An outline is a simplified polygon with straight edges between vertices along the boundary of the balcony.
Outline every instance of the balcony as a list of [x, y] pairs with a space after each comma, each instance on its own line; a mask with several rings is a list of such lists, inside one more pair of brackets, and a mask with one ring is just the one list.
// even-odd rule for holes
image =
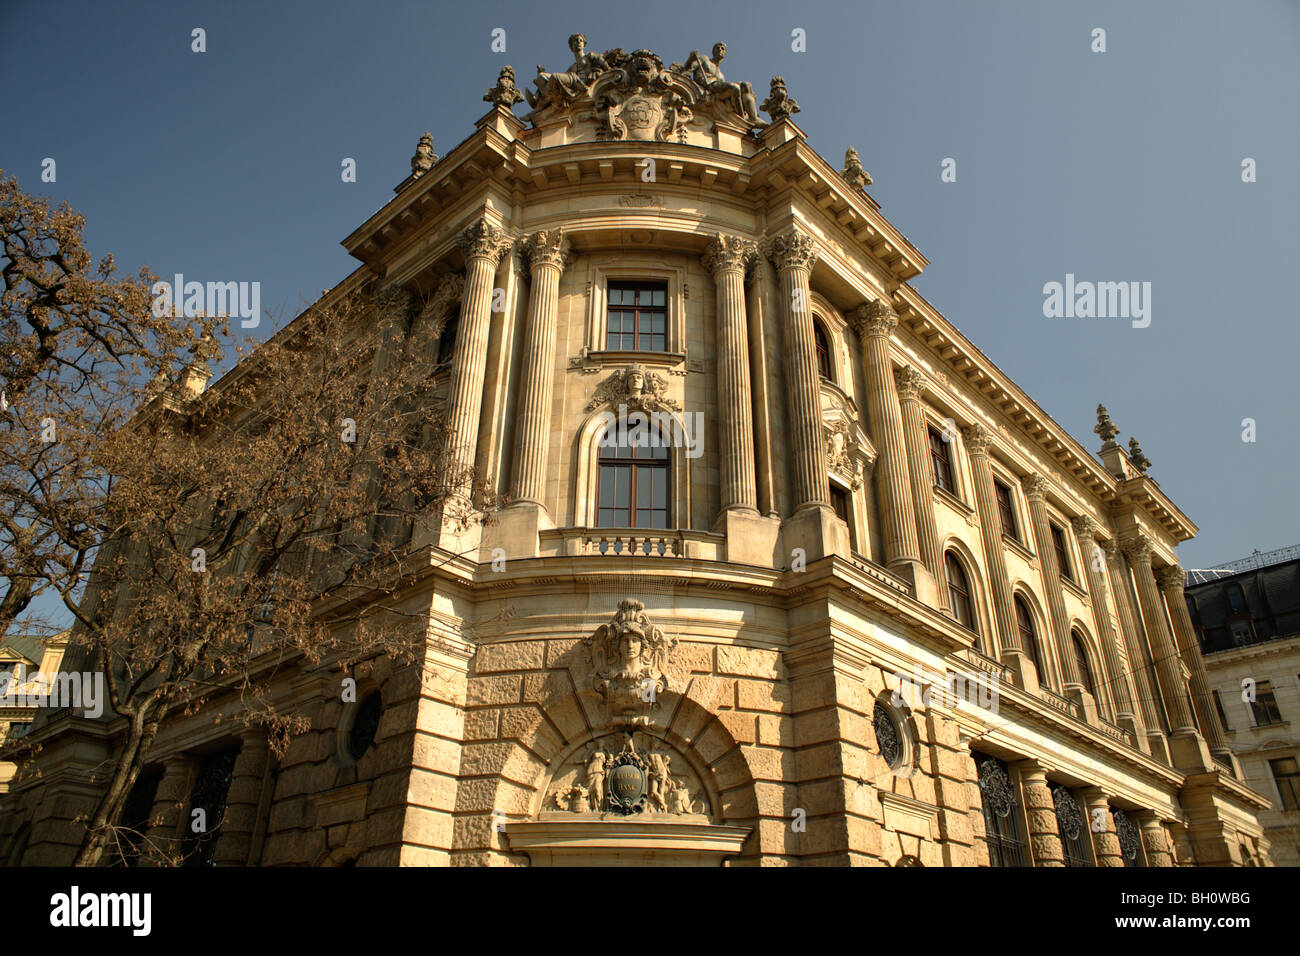
[[679, 558], [713, 560], [725, 560], [725, 536], [702, 531], [628, 528], [567, 528], [540, 532], [541, 556], [594, 556], [648, 558]]

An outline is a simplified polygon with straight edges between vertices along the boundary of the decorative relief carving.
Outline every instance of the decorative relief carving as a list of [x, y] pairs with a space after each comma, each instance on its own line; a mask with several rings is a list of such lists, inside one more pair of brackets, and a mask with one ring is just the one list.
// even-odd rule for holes
[[964, 426], [961, 430], [964, 443], [969, 453], [973, 456], [987, 456], [992, 442], [992, 434], [982, 425], [977, 423], [969, 426]]
[[872, 184], [873, 180], [862, 166], [856, 149], [850, 147], [845, 154], [844, 166], [840, 174], [848, 184], [859, 191], [865, 191], [865, 187]]
[[1071, 518], [1071, 525], [1076, 535], [1081, 542], [1096, 541], [1100, 534], [1100, 528], [1094, 519], [1086, 515], [1082, 515]]
[[426, 131], [420, 138], [415, 154], [411, 160], [411, 173], [413, 178], [418, 178], [430, 169], [438, 162], [439, 158], [433, 151], [433, 140], [431, 132]]
[[769, 96], [763, 103], [759, 109], [768, 114], [774, 123], [784, 119], [788, 119], [791, 115], [801, 111], [797, 101], [788, 95], [784, 79], [780, 76], [775, 76], [771, 79]]
[[877, 299], [865, 303], [849, 314], [850, 321], [860, 339], [870, 336], [878, 335], [889, 336], [898, 325], [897, 315], [885, 300]]
[[1013, 786], [1006, 772], [997, 760], [989, 758], [982, 761], [978, 769], [978, 785], [987, 805], [997, 817], [1009, 817], [1016, 804]]
[[910, 366], [905, 366], [895, 371], [896, 389], [900, 399], [905, 400], [921, 400], [924, 389], [924, 378], [918, 370]]
[[1176, 564], [1164, 566], [1155, 570], [1155, 576], [1160, 589], [1164, 591], [1173, 591], [1180, 592], [1180, 598], [1185, 585], [1186, 575], [1184, 569]]
[[572, 814], [628, 816], [639, 813], [651, 818], [657, 816], [694, 816], [707, 818], [709, 809], [700, 780], [682, 757], [657, 738], [639, 734], [608, 735], [578, 751], [570, 762], [554, 776], [542, 809]]
[[542, 265], [555, 266], [562, 271], [569, 259], [571, 248], [563, 229], [553, 229], [540, 231], [530, 235], [523, 245], [523, 255], [528, 260], [530, 267], [534, 269]]
[[1150, 565], [1152, 558], [1152, 546], [1150, 540], [1143, 535], [1139, 535], [1123, 542], [1121, 546], [1131, 562], [1140, 565]]
[[754, 242], [741, 238], [718, 233], [709, 241], [701, 260], [706, 269], [716, 276], [721, 271], [728, 269], [745, 271], [757, 256], [757, 247]]
[[1047, 480], [1034, 472], [1022, 478], [1021, 484], [1025, 494], [1031, 500], [1037, 499], [1041, 500], [1045, 498], [1047, 487]]
[[867, 470], [874, 465], [876, 453], [860, 426], [858, 417], [852, 403], [832, 387], [823, 387], [821, 398], [821, 409], [824, 445], [828, 472], [845, 481], [854, 491], [861, 487]]
[[1140, 834], [1123, 810], [1113, 809], [1112, 814], [1122, 854], [1129, 861], [1137, 861], [1141, 843]]
[[622, 404], [632, 408], [638, 408], [648, 412], [671, 411], [681, 411], [681, 405], [667, 395], [667, 384], [661, 377], [639, 365], [634, 365], [615, 372], [597, 386], [592, 398], [586, 406], [586, 411], [592, 411], [608, 403], [615, 406]]
[[459, 235], [457, 242], [466, 259], [478, 257], [488, 259], [495, 265], [499, 262], [501, 257], [510, 247], [513, 241], [500, 227], [492, 224], [485, 218], [479, 218]]
[[500, 72], [496, 85], [483, 96], [483, 100], [505, 108], [510, 109], [516, 104], [524, 100], [523, 94], [515, 87], [515, 74], [512, 66], [506, 64]]
[[901, 763], [903, 751], [899, 733], [893, 717], [885, 706], [878, 701], [874, 704], [873, 717], [873, 727], [881, 755], [890, 768], [895, 768]]
[[796, 231], [773, 237], [766, 244], [764, 252], [771, 259], [779, 271], [788, 268], [799, 268], [811, 270], [817, 261], [816, 245], [811, 237]]
[[663, 208], [663, 203], [661, 198], [652, 194], [640, 193], [634, 194], [627, 194], [620, 196], [618, 201], [620, 206], [635, 208]]
[[685, 142], [685, 128], [694, 116], [689, 104], [695, 100], [695, 93], [683, 77], [663, 69], [663, 61], [650, 50], [639, 50], [627, 55], [618, 54], [609, 63], [610, 69], [599, 76], [590, 88], [596, 118], [602, 123], [600, 134], [604, 139], [671, 142]]
[[667, 667], [678, 640], [651, 623], [641, 601], [629, 599], [620, 602], [617, 612], [609, 624], [603, 625], [584, 642], [589, 651], [592, 669], [592, 688], [605, 699], [612, 723], [631, 726], [648, 724], [659, 695], [668, 689]]

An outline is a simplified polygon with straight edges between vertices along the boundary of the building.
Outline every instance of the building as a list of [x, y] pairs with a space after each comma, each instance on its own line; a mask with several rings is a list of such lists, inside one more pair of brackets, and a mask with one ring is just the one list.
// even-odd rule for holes
[[[313, 725], [277, 764], [256, 731], [234, 737], [208, 713], [173, 720], [160, 734], [127, 813], [154, 840], [180, 840], [189, 808], [214, 808], [222, 827], [192, 858], [217, 864], [524, 865], [664, 862], [743, 865], [1235, 865], [1269, 856], [1257, 815], [1266, 802], [1240, 779], [1217, 724], [1207, 722], [1205, 686], [1174, 549], [1197, 530], [1103, 424], [1097, 461], [907, 283], [928, 264], [865, 192], [871, 181], [853, 150], [838, 171], [809, 146], [780, 76], [764, 98], [721, 73], [725, 44], [668, 66], [652, 51], [590, 53], [576, 34], [567, 72], [539, 72], [521, 120], [513, 70], [504, 69], [472, 134], [439, 160], [426, 133], [394, 198], [343, 241], [362, 266], [332, 294], [369, 275], [417, 292], [430, 303], [415, 320], [442, 344], [430, 359], [460, 461], [486, 475], [509, 504], [468, 532], [434, 514], [409, 543], [440, 558], [402, 600], [430, 622], [423, 670], [377, 660], [357, 668], [358, 699], [339, 700], [336, 673], [305, 669], [284, 692], [309, 712]], [[0, 859], [29, 864], [66, 862], [82, 835], [70, 818], [92, 792], [86, 769], [112, 751], [112, 731], [62, 712], [40, 729], [47, 777], [61, 780], [60, 802], [34, 777], [18, 790], [25, 816], [0, 831]]]
[[1186, 592], [1188, 608], [1200, 642], [1213, 702], [1227, 741], [1241, 764], [1244, 782], [1273, 802], [1260, 815], [1276, 866], [1300, 866], [1300, 733], [1295, 722], [1300, 721], [1300, 546], [1230, 562], [1210, 571], [1189, 571]]
[[[41, 693], [48, 693], [48, 676], [57, 675], [67, 644], [68, 632], [64, 631], [47, 639], [31, 635], [12, 635], [0, 638], [0, 747], [12, 743], [25, 735], [35, 719]], [[0, 815], [4, 812], [10, 782], [15, 772], [15, 763], [6, 760], [0, 749]]]

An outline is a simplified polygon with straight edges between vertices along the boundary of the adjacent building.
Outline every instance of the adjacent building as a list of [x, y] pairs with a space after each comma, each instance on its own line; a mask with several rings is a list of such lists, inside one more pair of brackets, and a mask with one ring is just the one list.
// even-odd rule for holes
[[[525, 99], [508, 67], [484, 98], [491, 105], [471, 134], [440, 159], [427, 133], [394, 197], [343, 241], [360, 266], [331, 296], [371, 277], [412, 291], [425, 305], [411, 325], [439, 345], [425, 358], [460, 461], [484, 476], [507, 504], [469, 531], [436, 515], [410, 529], [409, 548], [429, 551], [429, 570], [400, 594], [401, 607], [429, 621], [424, 660], [405, 668], [380, 658], [356, 667], [357, 699], [340, 700], [336, 671], [306, 665], [278, 690], [313, 722], [277, 762], [258, 733], [212, 719], [235, 700], [168, 722], [126, 813], [154, 841], [184, 841], [189, 809], [204, 807], [221, 828], [191, 846], [190, 860], [221, 865], [503, 865], [683, 863], [718, 865], [1030, 866], [1238, 865], [1269, 860], [1259, 813], [1268, 803], [1241, 776], [1211, 705], [1175, 550], [1198, 530], [1148, 474], [1140, 451], [1124, 452], [1103, 412], [1099, 459], [1059, 425], [909, 284], [929, 262], [880, 211], [856, 151], [838, 169], [809, 145], [783, 79], [772, 78], [766, 97], [722, 74], [725, 44], [669, 64], [651, 50], [590, 52], [579, 34], [566, 72], [539, 72]], [[113, 752], [113, 726], [61, 711], [36, 730], [47, 772], [15, 783], [16, 814], [0, 827], [0, 860], [31, 865], [67, 862], [82, 837], [73, 818], [93, 796], [92, 768]]]
[[1244, 780], [1273, 804], [1260, 815], [1276, 866], [1300, 866], [1300, 546], [1296, 546], [1231, 562], [1210, 570], [1188, 572], [1186, 592], [1188, 608], [1200, 642], [1215, 710], [1227, 741], [1241, 765]]

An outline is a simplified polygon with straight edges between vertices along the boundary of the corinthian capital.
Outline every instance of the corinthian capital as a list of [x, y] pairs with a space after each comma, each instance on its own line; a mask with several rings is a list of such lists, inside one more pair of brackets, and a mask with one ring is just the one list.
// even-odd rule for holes
[[896, 389], [900, 399], [907, 400], [920, 400], [924, 386], [924, 378], [918, 370], [910, 366], [903, 366], [895, 371]]
[[1155, 576], [1161, 590], [1167, 592], [1175, 592], [1181, 601], [1186, 577], [1184, 570], [1177, 564], [1165, 566], [1155, 570]]
[[897, 315], [885, 300], [873, 300], [860, 306], [848, 315], [860, 339], [870, 336], [889, 336], [898, 324]]
[[979, 424], [962, 427], [962, 434], [965, 445], [969, 453], [973, 456], [986, 456], [993, 439], [987, 428]]
[[532, 270], [542, 266], [553, 266], [562, 271], [567, 263], [571, 248], [563, 229], [541, 230], [529, 236], [523, 244], [523, 253]]
[[709, 242], [702, 257], [702, 261], [706, 269], [716, 276], [721, 272], [728, 270], [745, 270], [757, 256], [757, 247], [754, 242], [738, 237], [718, 233]]
[[1083, 515], [1071, 518], [1071, 525], [1077, 537], [1082, 541], [1092, 540], [1097, 541], [1100, 530], [1098, 524], [1089, 516]]
[[1123, 542], [1121, 547], [1132, 563], [1136, 565], [1150, 565], [1152, 557], [1152, 546], [1150, 541], [1145, 535], [1139, 535]]
[[511, 240], [499, 227], [492, 224], [485, 218], [481, 217], [459, 235], [457, 242], [466, 259], [479, 258], [487, 259], [495, 266], [511, 244]]
[[766, 244], [765, 253], [779, 270], [790, 268], [802, 268], [810, 271], [816, 262], [817, 256], [815, 244], [812, 238], [797, 231], [792, 231], [787, 234], [771, 238]]
[[1031, 500], [1043, 500], [1046, 494], [1047, 482], [1041, 475], [1032, 473], [1022, 478], [1022, 487], [1027, 498]]

